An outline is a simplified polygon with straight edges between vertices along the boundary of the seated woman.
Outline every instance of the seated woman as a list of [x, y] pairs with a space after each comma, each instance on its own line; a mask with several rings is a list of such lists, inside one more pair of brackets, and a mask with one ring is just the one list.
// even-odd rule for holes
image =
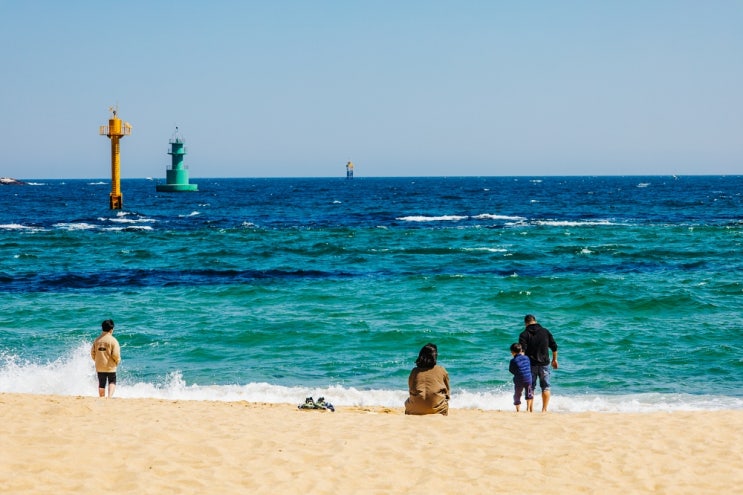
[[437, 365], [437, 345], [428, 342], [420, 351], [416, 362], [416, 366], [411, 372], [408, 379], [409, 389], [409, 397], [405, 403], [405, 414], [415, 415], [436, 414], [448, 415], [448, 401], [450, 397], [450, 389], [448, 373], [444, 367]]

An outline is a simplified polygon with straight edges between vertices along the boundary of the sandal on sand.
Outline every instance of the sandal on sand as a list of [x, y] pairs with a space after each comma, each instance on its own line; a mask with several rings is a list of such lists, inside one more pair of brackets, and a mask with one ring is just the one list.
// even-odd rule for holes
[[299, 405], [298, 408], [301, 409], [315, 409], [317, 408], [315, 403], [312, 397], [307, 397], [309, 398], [306, 398], [304, 403]]
[[327, 402], [325, 402], [324, 397], [320, 397], [317, 402], [316, 404], [320, 406], [324, 409], [327, 409], [334, 413], [334, 407], [331, 403]]
[[325, 401], [323, 397], [320, 397], [316, 403], [312, 397], [308, 397], [303, 404], [298, 405], [298, 409], [306, 409], [329, 410], [334, 413], [334, 406], [331, 404]]

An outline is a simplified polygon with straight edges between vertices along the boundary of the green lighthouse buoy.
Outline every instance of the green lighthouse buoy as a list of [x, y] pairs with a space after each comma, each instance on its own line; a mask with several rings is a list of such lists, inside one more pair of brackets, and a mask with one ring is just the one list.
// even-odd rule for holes
[[183, 163], [186, 152], [183, 139], [179, 133], [177, 126], [175, 132], [169, 143], [171, 147], [168, 153], [171, 157], [171, 164], [170, 168], [166, 169], [166, 184], [156, 184], [156, 190], [160, 192], [189, 192], [198, 190], [198, 184], [189, 184], [189, 172]]

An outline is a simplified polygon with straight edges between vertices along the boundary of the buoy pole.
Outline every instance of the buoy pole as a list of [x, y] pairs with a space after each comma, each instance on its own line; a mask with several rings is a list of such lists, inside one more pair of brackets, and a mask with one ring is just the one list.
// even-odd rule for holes
[[120, 184], [120, 136], [114, 135], [110, 135], [111, 143], [111, 178], [110, 209], [120, 210], [123, 206], [123, 197], [121, 193]]
[[123, 206], [123, 198], [120, 186], [120, 138], [131, 134], [131, 130], [132, 126], [126, 122], [123, 123], [117, 116], [117, 108], [111, 107], [112, 116], [109, 120], [109, 126], [100, 126], [99, 131], [99, 135], [105, 135], [111, 140], [111, 176], [110, 209], [115, 210], [120, 210]]

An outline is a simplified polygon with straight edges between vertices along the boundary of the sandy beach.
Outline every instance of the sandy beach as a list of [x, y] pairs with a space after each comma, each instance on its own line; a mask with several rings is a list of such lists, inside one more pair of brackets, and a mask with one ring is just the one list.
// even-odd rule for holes
[[743, 493], [743, 448], [737, 438], [743, 429], [743, 411], [648, 413], [523, 413], [453, 409], [448, 416], [405, 417], [402, 409], [338, 407], [335, 412], [301, 411], [293, 404], [259, 404], [243, 402], [173, 401], [150, 399], [103, 399], [85, 397], [0, 394], [0, 492], [5, 494], [182, 493], [364, 493], [375, 494], [400, 493], [527, 493], [564, 494], [587, 493]]

